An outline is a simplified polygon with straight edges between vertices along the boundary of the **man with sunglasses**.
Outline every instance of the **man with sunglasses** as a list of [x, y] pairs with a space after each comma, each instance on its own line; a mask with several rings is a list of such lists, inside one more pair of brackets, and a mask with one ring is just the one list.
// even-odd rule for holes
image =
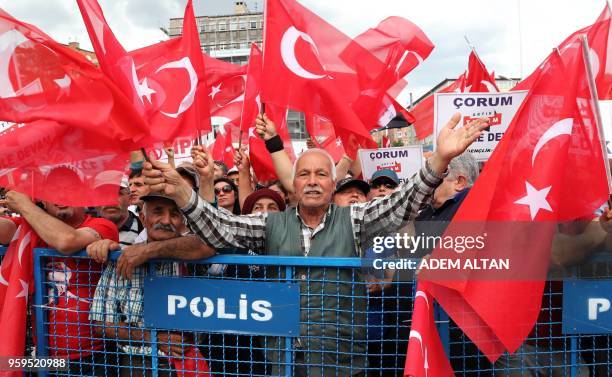
[[371, 200], [375, 198], [382, 197], [386, 196], [392, 193], [396, 190], [400, 183], [398, 175], [393, 171], [389, 169], [383, 169], [375, 172], [372, 176], [370, 183], [370, 190], [369, 194], [368, 199]]

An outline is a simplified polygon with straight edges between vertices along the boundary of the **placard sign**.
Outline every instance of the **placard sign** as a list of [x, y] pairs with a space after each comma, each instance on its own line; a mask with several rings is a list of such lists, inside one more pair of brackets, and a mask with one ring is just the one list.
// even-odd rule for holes
[[419, 144], [415, 146], [410, 146], [389, 148], [371, 149], [359, 150], [359, 156], [362, 168], [362, 175], [367, 182], [377, 170], [388, 169], [396, 172], [401, 182], [404, 182], [421, 169], [423, 162], [423, 157], [422, 148]]
[[194, 331], [203, 331], [278, 336], [298, 336], [300, 328], [300, 298], [299, 285], [287, 283], [239, 281], [208, 279], [150, 276], [145, 279], [144, 290], [144, 317], [145, 327]]
[[503, 136], [516, 112], [526, 97], [527, 91], [516, 91], [500, 93], [435, 93], [434, 100], [434, 130], [436, 137], [440, 131], [448, 122], [455, 113], [459, 112], [462, 116], [458, 128], [473, 120], [484, 117], [488, 117], [492, 123], [468, 149], [478, 161], [484, 161], [488, 159]]

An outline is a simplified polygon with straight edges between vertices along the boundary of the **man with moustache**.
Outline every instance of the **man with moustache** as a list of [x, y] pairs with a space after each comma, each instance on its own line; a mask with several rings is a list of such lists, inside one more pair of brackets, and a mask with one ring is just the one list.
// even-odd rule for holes
[[[104, 270], [95, 291], [89, 319], [98, 324], [95, 329], [98, 335], [107, 339], [114, 339], [118, 341], [122, 352], [120, 356], [120, 376], [150, 376], [152, 366], [151, 349], [150, 345], [152, 341], [150, 332], [143, 329], [143, 290], [144, 280], [147, 273], [147, 266], [138, 265], [128, 277], [120, 276], [114, 263], [109, 263]], [[183, 238], [180, 231], [183, 224], [183, 218], [174, 201], [166, 196], [154, 193], [142, 197], [145, 228], [147, 232], [147, 243], [164, 242]], [[188, 334], [177, 332], [165, 332], [159, 331], [157, 339], [159, 349], [166, 356], [182, 357], [187, 348], [182, 344], [193, 343], [193, 338]], [[91, 255], [107, 255], [109, 251], [116, 250], [121, 246], [117, 241], [104, 239], [89, 245], [86, 252]], [[157, 276], [179, 276], [179, 269], [177, 263], [165, 262], [156, 264]], [[161, 357], [158, 364], [158, 376], [172, 376], [177, 375], [171, 368], [167, 357]]]
[[[455, 130], [461, 116], [456, 114], [438, 136], [436, 151], [421, 170], [409, 181], [401, 185], [393, 194], [381, 199], [348, 207], [339, 207], [331, 203], [336, 179], [335, 165], [328, 153], [319, 149], [309, 149], [296, 160], [293, 170], [293, 183], [298, 205], [284, 212], [238, 216], [218, 209], [201, 198], [180, 179], [178, 173], [169, 165], [156, 161], [144, 164], [143, 175], [152, 192], [162, 192], [174, 199], [195, 234], [213, 247], [250, 249], [258, 253], [288, 256], [346, 257], [357, 256], [370, 245], [375, 236], [396, 231], [405, 223], [413, 219], [445, 176], [449, 161], [464, 151], [481, 133], [488, 123], [480, 119]], [[355, 283], [355, 272], [350, 269], [305, 268], [297, 267], [294, 273], [301, 287], [301, 332], [294, 345], [295, 353], [294, 367], [295, 375], [327, 375], [333, 367], [337, 376], [364, 376], [366, 364], [365, 340], [365, 287]], [[268, 151], [272, 154], [283, 151], [282, 141], [268, 124], [272, 122], [263, 114], [256, 119], [256, 131], [265, 140]], [[270, 339], [266, 356], [275, 366], [274, 376], [284, 372], [278, 340]], [[194, 161], [196, 168], [213, 164], [212, 159], [208, 156]]]

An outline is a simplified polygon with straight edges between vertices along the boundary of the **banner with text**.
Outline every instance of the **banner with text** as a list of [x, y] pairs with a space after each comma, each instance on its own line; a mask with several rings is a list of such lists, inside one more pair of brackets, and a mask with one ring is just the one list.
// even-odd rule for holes
[[364, 180], [368, 181], [377, 170], [388, 169], [396, 172], [401, 182], [404, 182], [421, 169], [423, 162], [423, 154], [421, 145], [415, 146], [410, 146], [389, 148], [369, 149], [359, 150], [359, 156], [361, 163]]
[[435, 93], [434, 100], [434, 129], [436, 137], [440, 131], [454, 114], [459, 112], [462, 116], [459, 126], [463, 126], [473, 120], [484, 117], [488, 117], [492, 123], [483, 133], [467, 150], [479, 161], [486, 161], [490, 156], [507, 129], [512, 119], [526, 96], [527, 90], [501, 93]]

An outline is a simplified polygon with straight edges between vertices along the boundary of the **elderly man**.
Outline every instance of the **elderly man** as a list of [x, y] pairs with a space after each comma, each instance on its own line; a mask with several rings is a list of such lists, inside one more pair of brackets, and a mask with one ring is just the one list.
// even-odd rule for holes
[[[105, 269], [96, 288], [90, 315], [90, 319], [98, 324], [95, 332], [108, 339], [118, 339], [123, 352], [120, 356], [121, 376], [141, 376], [150, 375], [151, 367], [150, 333], [142, 328], [143, 322], [143, 287], [147, 267], [141, 266], [135, 268], [130, 278], [120, 277], [113, 263], [109, 263]], [[148, 242], [163, 242], [181, 238], [182, 216], [173, 200], [156, 192], [142, 197], [145, 227], [147, 230]], [[192, 341], [186, 334], [170, 332], [166, 333], [160, 331], [157, 338], [159, 349], [167, 356], [181, 356], [186, 349], [182, 344]], [[94, 256], [118, 249], [120, 244], [112, 240], [101, 240], [87, 247], [88, 254]], [[156, 266], [158, 276], [178, 276], [179, 272], [177, 263], [161, 263]], [[161, 358], [159, 364], [159, 376], [173, 376], [167, 358]]]
[[[97, 263], [81, 258], [64, 257], [49, 259], [47, 265], [50, 287], [53, 287], [54, 294], [50, 295], [49, 308], [49, 346], [51, 355], [70, 359], [70, 373], [74, 375], [97, 375], [104, 372], [99, 369], [104, 362], [102, 340], [96, 337], [87, 315], [102, 266]], [[91, 217], [85, 214], [85, 208], [58, 205], [48, 202], [43, 202], [44, 209], [39, 208], [28, 196], [15, 191], [9, 191], [6, 195], [6, 203], [9, 208], [22, 216], [8, 219], [0, 218], [0, 243], [8, 244], [23, 221], [27, 221], [40, 239], [36, 247], [50, 247], [67, 256], [83, 249], [94, 241], [104, 238], [118, 241], [117, 226], [106, 219]]]
[[[145, 181], [154, 192], [160, 191], [175, 199], [193, 232], [215, 248], [240, 248], [270, 255], [345, 257], [358, 256], [360, 250], [365, 250], [375, 236], [396, 231], [404, 222], [412, 220], [443, 179], [450, 160], [464, 151], [480, 134], [487, 125], [486, 120], [477, 120], [459, 129], [455, 128], [461, 117], [457, 113], [439, 134], [436, 153], [428, 160], [422, 170], [409, 181], [401, 185], [395, 193], [376, 201], [344, 207], [339, 207], [331, 203], [336, 177], [334, 162], [327, 153], [319, 149], [309, 149], [298, 158], [294, 166], [293, 183], [298, 205], [284, 212], [237, 216], [218, 209], [202, 199], [185, 184], [171, 166], [157, 161], [144, 164]], [[301, 286], [301, 332], [295, 343], [295, 374], [315, 376], [334, 374], [340, 376], [363, 375], [366, 362], [364, 341], [365, 315], [365, 287], [361, 284], [354, 284], [355, 273], [352, 269], [296, 268], [296, 276]], [[256, 120], [256, 131], [263, 138], [270, 153], [278, 153], [284, 148], [269, 119], [264, 114]], [[283, 373], [283, 365], [277, 358], [281, 355], [270, 352], [267, 356], [280, 370], [273, 374]], [[196, 167], [213, 165], [209, 157], [195, 161]]]

